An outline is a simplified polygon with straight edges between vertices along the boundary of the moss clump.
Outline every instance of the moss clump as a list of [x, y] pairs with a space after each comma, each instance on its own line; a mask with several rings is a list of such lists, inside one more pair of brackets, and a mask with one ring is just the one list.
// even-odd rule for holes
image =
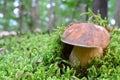
[[72, 75], [73, 77], [74, 75], [74, 71], [69, 66], [65, 66], [65, 60], [63, 60], [61, 56], [62, 56], [62, 45], [63, 45], [60, 40], [61, 38], [61, 34], [63, 30], [62, 27], [52, 32], [54, 33], [48, 34], [33, 34], [27, 33], [29, 34], [20, 35], [13, 37], [9, 37], [2, 39], [1, 40], [1, 47], [5, 47], [5, 50], [3, 54], [0, 54], [0, 79], [5, 80], [3, 79], [14, 80], [19, 80], [19, 79], [23, 80], [27, 79], [28, 80], [49, 80], [53, 79], [55, 80], [66, 79], [70, 79]]

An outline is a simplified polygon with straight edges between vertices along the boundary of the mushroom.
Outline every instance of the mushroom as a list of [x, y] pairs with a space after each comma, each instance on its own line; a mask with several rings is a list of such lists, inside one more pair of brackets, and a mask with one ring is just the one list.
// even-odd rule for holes
[[106, 48], [110, 41], [110, 36], [108, 32], [104, 27], [89, 23], [81, 23], [79, 24], [73, 24], [68, 27], [63, 33], [63, 38], [60, 40], [63, 42], [74, 46], [71, 53], [70, 52], [69, 60], [73, 65], [78, 66], [80, 62], [80, 65], [83, 67], [87, 65], [89, 60], [91, 60], [91, 59], [96, 57], [101, 58], [103, 55], [103, 50]]

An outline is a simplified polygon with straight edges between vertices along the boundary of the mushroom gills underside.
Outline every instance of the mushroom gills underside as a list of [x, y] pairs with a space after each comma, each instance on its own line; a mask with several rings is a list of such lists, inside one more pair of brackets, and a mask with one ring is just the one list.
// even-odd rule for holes
[[80, 65], [81, 66], [83, 66], [81, 67], [87, 66], [89, 60], [95, 57], [101, 58], [103, 55], [103, 49], [101, 47], [97, 48], [91, 48], [93, 47], [89, 48], [85, 47], [74, 46], [72, 51], [69, 57], [69, 61], [74, 65], [71, 66], [76, 66], [76, 67]]

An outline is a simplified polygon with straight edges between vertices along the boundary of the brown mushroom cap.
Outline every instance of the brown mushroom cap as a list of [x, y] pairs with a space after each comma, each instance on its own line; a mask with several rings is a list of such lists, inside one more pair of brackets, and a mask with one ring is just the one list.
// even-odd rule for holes
[[110, 39], [110, 36], [108, 32], [105, 28], [94, 24], [88, 23], [81, 23], [79, 24], [73, 24], [68, 27], [63, 33], [63, 35], [62, 42], [72, 45], [76, 46], [89, 47], [100, 47], [104, 48], [107, 47], [108, 44]]

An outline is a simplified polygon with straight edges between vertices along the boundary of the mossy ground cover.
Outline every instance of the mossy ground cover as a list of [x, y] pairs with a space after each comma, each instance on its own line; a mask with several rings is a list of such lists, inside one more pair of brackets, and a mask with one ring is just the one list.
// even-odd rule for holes
[[100, 59], [96, 59], [92, 60], [89, 66], [86, 70], [81, 69], [75, 70], [75, 69], [70, 67], [63, 57], [62, 54], [63, 45], [65, 45], [60, 41], [61, 37], [61, 33], [62, 31], [63, 30], [59, 29], [57, 30], [49, 35], [50, 34], [40, 34], [42, 33], [35, 34], [31, 34], [31, 33], [17, 36], [4, 38], [0, 39], [0, 46], [5, 48], [5, 51], [0, 54], [0, 79], [3, 80], [80, 80], [78, 79], [87, 80], [99, 80], [103, 79], [112, 80], [116, 80], [120, 79], [120, 34], [120, 30], [115, 31], [111, 33], [111, 41], [106, 50], [106, 55]]
[[[1, 44], [0, 46], [5, 48], [5, 51], [0, 54], [0, 79], [3, 80], [7, 79], [8, 80], [28, 80], [48, 80], [55, 79], [53, 80], [62, 79], [69, 79], [71, 74], [72, 71], [73, 73], [73, 70], [66, 66], [67, 67], [62, 66], [61, 62], [64, 60], [60, 57], [61, 55], [62, 44], [60, 41], [60, 32], [55, 32], [51, 34], [43, 34], [39, 33], [37, 34], [33, 34], [27, 33], [29, 34], [19, 35], [17, 36], [4, 38], [0, 40], [1, 41], [0, 44]], [[64, 72], [64, 75], [61, 74], [61, 69], [63, 74]], [[61, 66], [61, 67], [59, 66], [60, 64]], [[64, 68], [61, 68], [62, 67]]]

